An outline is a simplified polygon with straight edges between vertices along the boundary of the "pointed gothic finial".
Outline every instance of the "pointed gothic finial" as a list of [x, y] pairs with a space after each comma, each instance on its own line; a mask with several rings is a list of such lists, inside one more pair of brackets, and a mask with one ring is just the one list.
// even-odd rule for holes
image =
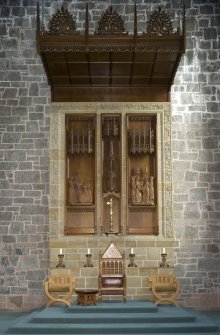
[[182, 22], [182, 29], [184, 41], [184, 51], [186, 47], [185, 43], [187, 42], [185, 42], [186, 40], [186, 35], [185, 20], [185, 4], [183, 0], [183, 7]]
[[89, 32], [89, 18], [88, 7], [88, 3], [86, 3], [86, 10], [85, 25], [85, 32], [86, 40], [88, 38]]
[[40, 14], [39, 5], [39, 1], [37, 1], [37, 20], [36, 18], [37, 24], [37, 32], [40, 32]]
[[40, 14], [39, 5], [39, 1], [37, 1], [37, 10], [36, 25], [36, 44], [37, 50], [39, 50], [39, 46], [40, 30]]
[[134, 37], [138, 36], [137, 35], [137, 12], [136, 3], [135, 1], [134, 10]]

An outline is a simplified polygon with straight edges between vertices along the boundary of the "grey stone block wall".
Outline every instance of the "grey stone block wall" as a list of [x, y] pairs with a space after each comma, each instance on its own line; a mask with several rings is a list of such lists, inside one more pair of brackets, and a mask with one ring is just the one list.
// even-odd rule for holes
[[187, 305], [206, 309], [220, 307], [220, 209], [219, 205], [220, 199], [220, 157], [219, 153], [220, 137], [220, 60], [219, 56], [220, 50], [219, 36], [220, 18], [220, 6], [218, 1], [191, 1], [191, 8], [187, 8], [186, 43], [187, 51], [181, 62], [172, 88], [173, 116], [173, 184], [174, 216], [175, 234], [178, 242], [176, 252], [176, 272], [182, 284], [182, 300]]
[[20, 1], [6, 0], [0, 2], [1, 19], [0, 24], [0, 139], [0, 309], [14, 310], [18, 309], [27, 310], [41, 305], [45, 299], [42, 287], [42, 283], [47, 274], [49, 265], [48, 236], [49, 225], [48, 218], [49, 170], [49, 126], [50, 116], [49, 112], [50, 92], [44, 72], [41, 61], [36, 52], [35, 37], [36, 21], [35, 17], [36, 11], [36, 1]]
[[[42, 284], [49, 267], [48, 201], [49, 189], [49, 151], [50, 91], [41, 61], [36, 51], [35, 39], [36, 21], [36, 0], [1, 0], [0, 6], [0, 183], [0, 309], [25, 310], [41, 305], [45, 298], [42, 288]], [[187, 17], [186, 22], [187, 31], [186, 52], [180, 64], [171, 93], [173, 108], [173, 179], [174, 223], [176, 239], [176, 273], [180, 280], [182, 289], [181, 298], [183, 304], [198, 307], [215, 308], [220, 306], [220, 238], [219, 234], [220, 210], [220, 157], [219, 148], [220, 126], [220, 113], [219, 42], [220, 8], [217, 0], [185, 0]], [[133, 33], [133, 1], [89, 1], [90, 32], [94, 31], [103, 12], [111, 2], [126, 22], [126, 29]], [[177, 22], [180, 9], [179, 1], [158, 1], [136, 0], [138, 13], [138, 31], [145, 31], [146, 21], [151, 11], [161, 4]], [[70, 1], [64, 1], [64, 6], [68, 6], [76, 20], [79, 31], [84, 29], [85, 1]], [[43, 1], [44, 5], [45, 24], [63, 1]]]

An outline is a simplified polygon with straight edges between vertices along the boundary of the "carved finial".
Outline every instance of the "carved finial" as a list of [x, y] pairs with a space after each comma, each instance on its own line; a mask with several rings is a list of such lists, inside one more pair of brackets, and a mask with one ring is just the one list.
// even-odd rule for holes
[[166, 12], [159, 7], [158, 9], [154, 11], [152, 15], [150, 17], [148, 25], [146, 34], [150, 35], [165, 36], [174, 34], [172, 24], [169, 16]]
[[137, 34], [137, 12], [136, 3], [135, 1], [134, 12], [134, 35], [136, 38]]
[[58, 35], [71, 34], [75, 34], [76, 32], [75, 21], [69, 11], [62, 6], [60, 11], [59, 8], [56, 13], [52, 16], [52, 18], [49, 23], [49, 28], [48, 33], [51, 34]]
[[36, 31], [36, 46], [38, 51], [39, 51], [39, 47], [40, 31], [40, 12], [39, 7], [39, 3], [37, 0], [37, 11], [36, 24], [37, 24]]
[[89, 32], [89, 18], [88, 7], [88, 3], [86, 3], [86, 10], [85, 25], [85, 34], [86, 38], [88, 38]]
[[185, 37], [186, 32], [185, 29], [185, 4], [183, 1], [183, 7], [182, 22], [182, 26], [183, 36]]
[[39, 1], [37, 1], [37, 16], [36, 20], [37, 26], [37, 33], [39, 36], [40, 32], [40, 12], [39, 5]]
[[114, 9], [114, 12], [111, 5], [102, 16], [100, 21], [99, 21], [97, 33], [99, 34], [106, 35], [110, 35], [117, 34], [117, 35], [126, 33], [125, 32], [124, 23], [121, 17]]

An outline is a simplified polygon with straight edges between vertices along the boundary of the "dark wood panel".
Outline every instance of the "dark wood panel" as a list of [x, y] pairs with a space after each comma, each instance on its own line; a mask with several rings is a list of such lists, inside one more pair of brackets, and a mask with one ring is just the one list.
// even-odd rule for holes
[[170, 101], [169, 93], [167, 87], [162, 86], [158, 88], [148, 87], [110, 87], [91, 87], [54, 87], [53, 100], [55, 102], [86, 102], [90, 101], [111, 102], [162, 102]]
[[95, 232], [94, 228], [88, 228], [90, 227], [83, 228], [79, 228], [65, 227], [65, 235], [85, 235], [94, 234]]

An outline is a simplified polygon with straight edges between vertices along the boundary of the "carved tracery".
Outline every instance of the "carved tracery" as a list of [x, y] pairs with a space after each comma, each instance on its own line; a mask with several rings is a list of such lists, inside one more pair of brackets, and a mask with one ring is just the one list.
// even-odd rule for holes
[[168, 14], [163, 10], [160, 7], [152, 13], [149, 20], [147, 28], [147, 34], [150, 35], [165, 36], [174, 34], [171, 20]]
[[140, 154], [144, 153], [144, 154], [148, 153], [152, 154], [155, 150], [155, 131], [151, 124], [151, 118], [141, 117], [134, 117], [131, 119], [138, 121], [145, 121], [149, 122], [147, 127], [140, 128], [142, 127], [128, 129], [128, 139], [129, 153], [132, 154]]
[[76, 34], [76, 28], [75, 21], [73, 18], [73, 17], [69, 11], [62, 6], [60, 10], [58, 9], [57, 11], [52, 17], [49, 23], [48, 32], [48, 34], [60, 35], [75, 34]]
[[110, 6], [102, 16], [100, 22], [99, 20], [97, 32], [98, 34], [107, 35], [117, 34], [117, 35], [126, 33], [125, 32], [124, 23], [121, 17], [116, 11], [115, 9], [114, 12], [112, 6]]

